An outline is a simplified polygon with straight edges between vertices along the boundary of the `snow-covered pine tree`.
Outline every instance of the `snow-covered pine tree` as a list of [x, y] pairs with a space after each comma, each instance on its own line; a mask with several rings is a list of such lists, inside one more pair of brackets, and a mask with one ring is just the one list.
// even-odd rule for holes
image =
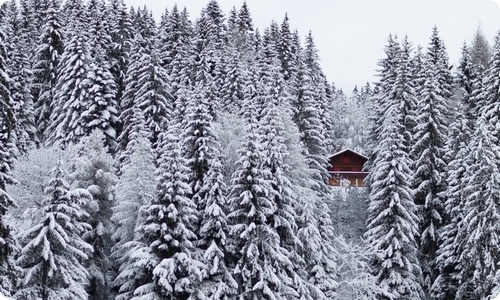
[[33, 59], [38, 40], [40, 36], [41, 30], [44, 24], [47, 9], [50, 1], [19, 0], [19, 19], [21, 23], [21, 27], [26, 39], [27, 51], [26, 55], [31, 59]]
[[50, 118], [54, 104], [55, 87], [57, 80], [60, 57], [64, 49], [60, 15], [59, 14], [59, 9], [57, 0], [48, 1], [48, 8], [46, 12], [46, 19], [41, 30], [41, 35], [38, 41], [35, 52], [33, 68], [33, 94], [35, 98], [35, 111], [36, 123], [40, 142], [44, 143], [47, 138], [47, 129], [50, 122]]
[[89, 295], [92, 299], [101, 300], [105, 300], [110, 299], [111, 277], [112, 263], [110, 259], [111, 251], [113, 244], [112, 235], [114, 231], [114, 225], [111, 221], [112, 211], [115, 199], [115, 187], [117, 179], [115, 173], [114, 161], [108, 150], [104, 145], [105, 141], [105, 137], [103, 133], [99, 131], [95, 131], [89, 136], [84, 138], [76, 147], [79, 156], [74, 163], [74, 171], [71, 175], [73, 185], [79, 188], [87, 189], [94, 199], [89, 202], [83, 207], [90, 216], [85, 220], [92, 228], [83, 235], [83, 239], [93, 246], [93, 254], [85, 265], [89, 273], [89, 283], [86, 288]]
[[465, 188], [467, 181], [466, 173], [468, 166], [468, 155], [470, 151], [469, 145], [472, 134], [470, 126], [470, 121], [467, 117], [467, 103], [461, 103], [459, 102], [457, 106], [454, 121], [451, 123], [446, 144], [446, 160], [449, 161], [446, 180], [447, 180], [447, 188], [445, 193], [444, 214], [448, 221], [439, 232], [439, 236], [442, 242], [439, 247], [436, 253], [436, 262], [439, 269], [439, 274], [433, 284], [431, 290], [431, 296], [435, 299], [455, 299], [456, 292], [458, 287], [458, 281], [459, 245], [463, 242], [457, 238], [459, 231], [458, 225], [464, 217], [465, 211], [466, 200], [469, 190]]
[[[304, 61], [310, 75], [313, 88], [315, 92], [314, 96], [316, 99], [320, 113], [320, 118], [322, 125], [322, 134], [325, 138], [324, 142], [328, 153], [335, 153], [335, 141], [333, 136], [334, 132], [331, 120], [335, 117], [332, 111], [334, 106], [333, 102], [332, 92], [324, 74], [323, 73], [320, 66], [320, 61], [318, 51], [314, 42], [313, 34], [310, 31], [306, 37], [304, 51]], [[298, 41], [298, 37], [297, 34], [294, 40]]]
[[484, 34], [479, 27], [476, 32], [469, 48], [470, 51], [472, 64], [480, 69], [485, 70], [489, 68], [489, 64], [493, 53], [494, 52], [492, 48], [489, 44], [487, 39]]
[[498, 146], [498, 141], [495, 136], [496, 130], [482, 115], [478, 121], [470, 146], [470, 150], [467, 154], [467, 160], [465, 178], [463, 187], [467, 193], [462, 206], [462, 218], [457, 225], [459, 229], [455, 238], [458, 247], [457, 270], [458, 288], [454, 299], [487, 299], [491, 294], [493, 288], [498, 284], [496, 274], [499, 270], [500, 252], [497, 246], [500, 242], [499, 238], [500, 230], [500, 216], [499, 212], [500, 192], [498, 188], [500, 180], [500, 172], [499, 167], [500, 152]]
[[419, 104], [416, 111], [416, 124], [412, 148], [410, 154], [414, 162], [413, 168], [414, 172], [413, 180], [414, 197], [415, 203], [421, 208], [420, 215], [421, 220], [420, 237], [420, 257], [424, 279], [424, 288], [428, 293], [439, 272], [436, 266], [436, 252], [439, 247], [440, 241], [438, 231], [448, 221], [444, 219], [444, 197], [443, 193], [446, 189], [446, 179], [447, 164], [445, 160], [445, 145], [447, 138], [447, 132], [449, 112], [450, 82], [451, 75], [448, 66], [448, 60], [444, 45], [437, 33], [437, 29], [435, 28], [427, 51], [423, 69], [423, 84], [419, 92]]
[[[144, 208], [149, 206], [156, 195], [155, 191], [156, 177], [155, 157], [152, 152], [147, 130], [141, 130], [138, 132], [134, 132], [126, 150], [129, 155], [129, 161], [123, 164], [121, 172], [116, 188], [116, 204], [113, 208], [113, 213], [112, 220], [116, 225], [116, 230], [113, 234], [113, 239], [117, 242], [113, 245], [112, 252], [112, 258], [116, 261], [118, 269], [118, 275], [114, 280], [113, 285], [117, 288], [118, 292], [117, 300], [127, 300], [131, 299], [134, 291], [134, 284], [129, 285], [135, 275], [128, 272], [133, 269], [136, 258], [138, 257], [134, 255], [136, 249], [145, 249], [144, 240], [137, 229], [144, 224]], [[140, 281], [141, 275], [134, 279]]]
[[[372, 144], [367, 145], [371, 154], [365, 168], [370, 168], [377, 156], [378, 156], [376, 143], [380, 140], [379, 135], [380, 135], [381, 125], [384, 121], [384, 113], [388, 105], [386, 101], [396, 79], [397, 74], [396, 69], [398, 65], [398, 61], [401, 51], [401, 46], [397, 39], [397, 36], [390, 34], [387, 40], [387, 44], [384, 48], [384, 50], [386, 57], [380, 60], [378, 63], [379, 68], [378, 73], [379, 81], [376, 85], [378, 92], [374, 94], [373, 101], [374, 105], [370, 117], [372, 123], [372, 127], [370, 131], [370, 140]], [[370, 178], [367, 178], [368, 188]]]
[[281, 67], [280, 72], [282, 73], [284, 81], [287, 82], [292, 78], [295, 71], [296, 65], [294, 65], [294, 57], [296, 54], [295, 44], [293, 39], [293, 35], [290, 29], [289, 19], [286, 13], [284, 19], [280, 27], [279, 37], [277, 47], [278, 57], [281, 63]]
[[279, 270], [273, 267], [273, 262], [283, 257], [276, 249], [280, 242], [279, 237], [275, 231], [268, 223], [271, 217], [277, 211], [277, 205], [268, 198], [269, 182], [265, 180], [266, 172], [260, 167], [263, 159], [263, 154], [258, 146], [256, 131], [257, 126], [252, 107], [247, 107], [245, 111], [245, 118], [248, 123], [245, 139], [239, 152], [241, 156], [231, 177], [231, 189], [229, 197], [230, 209], [228, 216], [231, 225], [230, 231], [232, 255], [231, 259], [235, 266], [233, 274], [239, 285], [238, 297], [244, 299], [287, 299], [281, 296], [281, 281], [278, 276]]
[[119, 121], [119, 108], [116, 99], [117, 87], [113, 77], [109, 70], [110, 68], [106, 61], [104, 54], [96, 53], [96, 56], [90, 65], [86, 80], [84, 84], [87, 88], [87, 93], [86, 97], [88, 102], [82, 113], [81, 118], [84, 125], [84, 135], [87, 136], [96, 130], [102, 132], [106, 139], [106, 146], [114, 153], [117, 149], [117, 129]]
[[18, 154], [22, 155], [26, 154], [29, 150], [34, 148], [38, 143], [37, 131], [35, 125], [34, 104], [31, 92], [32, 82], [32, 75], [30, 63], [27, 55], [26, 34], [19, 37], [13, 37], [13, 44], [16, 47], [11, 51], [8, 63], [8, 72], [11, 79], [10, 91], [12, 103], [17, 120], [17, 124], [15, 133], [16, 139], [15, 143]]
[[66, 145], [70, 143], [77, 143], [87, 132], [85, 123], [82, 117], [83, 112], [88, 109], [88, 86], [86, 85], [91, 59], [88, 45], [85, 35], [85, 27], [75, 19], [69, 30], [69, 42], [64, 47], [64, 51], [59, 62], [56, 84], [54, 88], [55, 94], [51, 106], [52, 109], [50, 119], [50, 123], [48, 128], [47, 143]]
[[485, 120], [491, 124], [496, 129], [493, 133], [496, 139], [500, 139], [499, 123], [498, 119], [500, 115], [500, 82], [499, 78], [500, 66], [500, 32], [496, 37], [496, 42], [494, 46], [494, 51], [489, 65], [490, 65], [489, 69], [485, 71], [485, 76], [483, 77], [481, 93], [478, 97], [480, 98], [480, 102], [478, 103], [477, 111], [484, 116]]
[[[305, 283], [296, 272], [297, 268], [304, 263], [303, 258], [297, 255], [293, 255], [294, 250], [301, 244], [297, 237], [296, 210], [299, 205], [290, 180], [287, 173], [291, 170], [286, 160], [290, 154], [285, 144], [285, 140], [288, 134], [284, 124], [285, 115], [290, 114], [290, 108], [286, 98], [285, 86], [280, 70], [280, 63], [271, 38], [270, 33], [267, 29], [264, 36], [264, 42], [261, 55], [258, 59], [262, 60], [260, 72], [261, 76], [259, 90], [259, 96], [256, 105], [261, 106], [260, 117], [258, 125], [258, 140], [263, 156], [261, 167], [266, 173], [264, 178], [270, 186], [267, 197], [276, 205], [276, 211], [268, 217], [268, 224], [278, 235], [281, 245], [276, 250], [286, 257], [279, 262], [280, 270], [277, 275], [282, 283], [281, 296], [287, 299], [292, 299], [299, 296], [298, 292]], [[308, 297], [308, 289], [303, 289], [304, 294], [299, 297]]]
[[[86, 28], [88, 24], [86, 18], [85, 5], [83, 0], [66, 0], [62, 6], [61, 9], [62, 22], [61, 24], [64, 29], [64, 36], [70, 36], [73, 29], [72, 27], [75, 23], [79, 23]], [[83, 30], [87, 39], [88, 30]]]
[[82, 235], [90, 229], [89, 225], [82, 220], [89, 216], [81, 207], [93, 197], [86, 190], [80, 189], [70, 190], [68, 183], [64, 180], [65, 174], [60, 160], [57, 165], [52, 171], [52, 178], [45, 190], [47, 197], [43, 202], [43, 215], [39, 222], [21, 234], [21, 240], [24, 245], [17, 262], [23, 270], [19, 289], [15, 296], [19, 299], [34, 299], [49, 300], [54, 299], [69, 300], [73, 299], [84, 300], [89, 299], [85, 287], [88, 282], [88, 273], [83, 265], [92, 253], [92, 246], [82, 239]]
[[411, 174], [409, 166], [411, 162], [408, 155], [405, 143], [403, 122], [401, 109], [396, 105], [387, 108], [379, 133], [380, 138], [376, 150], [377, 154], [370, 173], [369, 214], [366, 236], [368, 244], [378, 253], [373, 262], [375, 274], [377, 275], [379, 284], [387, 287], [396, 299], [425, 299], [421, 284], [422, 280], [418, 257], [418, 224], [417, 207], [413, 201], [412, 192], [410, 185]]
[[138, 263], [134, 271], [149, 276], [148, 280], [144, 280], [135, 290], [133, 299], [173, 299], [186, 300], [191, 297], [202, 297], [197, 288], [202, 276], [201, 272], [203, 265], [194, 255], [194, 243], [197, 237], [194, 231], [197, 221], [196, 206], [188, 197], [190, 190], [188, 179], [189, 170], [186, 159], [182, 155], [179, 137], [179, 129], [173, 122], [169, 125], [168, 130], [160, 135], [160, 158], [158, 172], [157, 196], [145, 211], [146, 220], [139, 230], [144, 239], [146, 247], [142, 251], [147, 254], [144, 258], [142, 263]]
[[161, 25], [158, 35], [159, 43], [159, 54], [161, 55], [162, 67], [165, 68], [172, 81], [173, 94], [175, 94], [181, 83], [189, 82], [189, 77], [192, 74], [187, 74], [184, 69], [192, 64], [192, 51], [191, 38], [192, 26], [190, 22], [184, 18], [183, 12], [178, 9], [177, 5], [174, 6], [170, 14]]
[[208, 189], [205, 195], [205, 209], [200, 214], [202, 222], [199, 231], [199, 245], [203, 250], [203, 258], [206, 273], [201, 284], [202, 293], [209, 299], [214, 300], [219, 300], [232, 299], [237, 293], [238, 289], [238, 285], [233, 277], [229, 262], [228, 237], [229, 229], [228, 222], [225, 210], [228, 204], [222, 172], [222, 165], [218, 156], [215, 156], [210, 162], [209, 169], [206, 175], [205, 184], [204, 188]]
[[240, 58], [240, 54], [237, 50], [237, 45], [234, 44], [233, 40], [230, 40], [225, 48], [223, 62], [225, 63], [222, 65], [224, 76], [224, 81], [220, 90], [221, 104], [220, 109], [230, 113], [236, 113], [241, 111], [242, 101], [243, 103], [244, 92], [245, 72]]
[[133, 53], [131, 50], [131, 43], [133, 35], [133, 26], [126, 5], [123, 0], [111, 0], [109, 3], [108, 9], [113, 17], [109, 21], [111, 41], [111, 45], [109, 48], [109, 53], [111, 65], [111, 70], [110, 70], [114, 77], [117, 85], [117, 93], [116, 98], [120, 100], [125, 88], [125, 77], [127, 73], [128, 60]]
[[[143, 113], [146, 126], [150, 132], [151, 144], [155, 150], [158, 148], [158, 140], [160, 133], [165, 131], [168, 123], [171, 118], [174, 102], [171, 92], [170, 80], [165, 70], [161, 65], [157, 48], [155, 43], [151, 41], [151, 48], [141, 56], [137, 73], [137, 90], [135, 93], [133, 107], [137, 106]], [[127, 128], [126, 132], [131, 130]]]
[[143, 55], [147, 55], [147, 49], [144, 48], [142, 44], [142, 36], [136, 31], [134, 37], [131, 43], [131, 52], [127, 67], [127, 71], [124, 80], [124, 89], [119, 100], [120, 108], [121, 131], [118, 137], [119, 151], [118, 158], [121, 164], [127, 158], [124, 157], [122, 152], [126, 149], [132, 132], [134, 131], [133, 126], [134, 110], [137, 109], [135, 97], [139, 88], [138, 83], [139, 70], [142, 66], [140, 63]]
[[93, 57], [101, 56], [99, 58], [110, 67], [110, 58], [108, 55], [112, 46], [111, 30], [107, 13], [105, 2], [104, 0], [88, 0], [85, 7], [85, 11], [88, 28], [88, 42], [92, 46], [90, 50], [92, 58]]
[[15, 202], [6, 191], [6, 185], [15, 183], [14, 179], [10, 177], [13, 160], [12, 154], [14, 145], [12, 140], [16, 129], [16, 120], [9, 89], [10, 79], [6, 72], [6, 49], [4, 44], [5, 36], [0, 27], [0, 293], [8, 296], [13, 289], [13, 284], [16, 277], [13, 259], [14, 252], [17, 248], [17, 242], [12, 233], [12, 228], [7, 224], [6, 216], [10, 207], [15, 206]]
[[213, 118], [210, 112], [210, 106], [205, 87], [202, 82], [199, 82], [189, 96], [182, 136], [183, 140], [183, 146], [189, 169], [190, 198], [196, 206], [199, 219], [195, 229], [199, 239], [196, 243], [196, 247], [205, 261], [206, 267], [206, 275], [203, 280], [202, 287], [204, 295], [212, 299], [225, 299], [236, 292], [237, 286], [226, 265], [226, 236], [228, 232], [227, 219], [225, 213], [227, 203], [222, 175], [218, 138], [213, 129]]
[[463, 107], [468, 111], [466, 117], [471, 120], [471, 124], [475, 122], [475, 117], [473, 113], [475, 106], [472, 95], [474, 87], [474, 82], [479, 75], [473, 65], [471, 57], [470, 51], [466, 43], [464, 42], [461, 52], [461, 57], [458, 65], [454, 75], [456, 92], [459, 98], [467, 106]]
[[136, 11], [135, 15], [131, 14], [132, 20], [138, 33], [144, 38], [143, 42], [145, 47], [149, 47], [154, 41], [154, 38], [156, 34], [156, 26], [155, 21], [153, 17], [152, 12], [147, 6], [143, 6], [142, 8], [138, 7]]

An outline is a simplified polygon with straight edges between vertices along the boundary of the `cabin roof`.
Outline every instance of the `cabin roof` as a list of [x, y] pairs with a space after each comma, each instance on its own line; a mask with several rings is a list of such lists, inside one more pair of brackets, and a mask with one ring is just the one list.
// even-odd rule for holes
[[353, 150], [349, 149], [345, 149], [341, 151], [333, 154], [328, 157], [329, 159], [336, 156], [346, 153], [346, 152], [349, 153], [353, 154], [366, 160], [370, 159], [369, 158]]

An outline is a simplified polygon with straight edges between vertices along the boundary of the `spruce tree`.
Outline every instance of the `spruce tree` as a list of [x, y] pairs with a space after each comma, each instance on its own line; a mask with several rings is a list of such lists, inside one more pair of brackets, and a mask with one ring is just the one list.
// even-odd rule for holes
[[247, 126], [247, 134], [244, 142], [239, 152], [241, 156], [237, 164], [236, 171], [232, 174], [231, 183], [232, 187], [229, 198], [231, 212], [228, 217], [231, 224], [230, 229], [232, 255], [235, 262], [234, 276], [239, 285], [238, 297], [244, 299], [286, 299], [281, 296], [281, 282], [277, 273], [280, 272], [271, 265], [282, 254], [276, 250], [280, 242], [278, 234], [269, 226], [268, 221], [277, 209], [276, 204], [267, 197], [270, 186], [264, 177], [266, 171], [260, 167], [263, 155], [257, 145], [256, 126], [256, 121], [252, 120]]
[[14, 145], [13, 140], [16, 128], [16, 120], [9, 88], [10, 84], [10, 79], [6, 72], [6, 49], [4, 45], [5, 36], [0, 28], [0, 292], [5, 295], [10, 295], [16, 275], [12, 256], [17, 248], [17, 242], [12, 233], [13, 229], [7, 223], [6, 219], [9, 208], [16, 205], [14, 201], [6, 190], [7, 185], [15, 183], [14, 179], [10, 177], [10, 172], [12, 168], [13, 158], [12, 154]]
[[[138, 108], [136, 104], [137, 102], [135, 97], [139, 88], [138, 83], [139, 69], [144, 66], [140, 65], [142, 56], [145, 55], [147, 50], [141, 44], [142, 37], [137, 33], [131, 43], [131, 52], [130, 59], [127, 66], [127, 72], [125, 75], [123, 85], [124, 85], [124, 89], [119, 100], [120, 110], [121, 131], [118, 137], [119, 148], [121, 152], [126, 149], [129, 142], [131, 132], [135, 130], [131, 127], [133, 123], [134, 110]], [[120, 152], [119, 156], [120, 164], [124, 158]]]
[[31, 92], [32, 82], [32, 74], [29, 60], [25, 52], [26, 46], [22, 46], [25, 41], [25, 36], [18, 38], [14, 38], [15, 49], [11, 53], [10, 58], [8, 63], [9, 67], [9, 76], [12, 81], [10, 87], [10, 91], [12, 103], [17, 120], [17, 124], [15, 133], [16, 137], [16, 149], [20, 155], [24, 155], [30, 150], [34, 148], [38, 143], [37, 131], [35, 125], [34, 104]]
[[35, 98], [35, 111], [36, 123], [40, 142], [42, 143], [47, 139], [48, 135], [47, 129], [50, 122], [50, 117], [54, 106], [55, 86], [57, 81], [60, 57], [64, 49], [60, 15], [59, 14], [59, 9], [56, 5], [57, 1], [53, 0], [48, 3], [48, 8], [46, 14], [46, 20], [41, 29], [41, 35], [39, 39], [35, 53], [35, 61], [33, 67], [33, 94]]
[[143, 225], [139, 227], [139, 232], [144, 236], [146, 248], [142, 251], [148, 253], [144, 262], [136, 267], [136, 272], [148, 274], [148, 278], [135, 290], [134, 297], [147, 297], [151, 299], [163, 298], [170, 299], [187, 299], [193, 296], [201, 297], [196, 289], [202, 276], [201, 271], [203, 265], [195, 256], [193, 243], [196, 241], [197, 237], [194, 231], [198, 219], [196, 215], [196, 206], [188, 197], [190, 190], [188, 179], [189, 170], [186, 161], [181, 152], [181, 145], [178, 137], [179, 129], [172, 123], [167, 132], [160, 134], [161, 153], [158, 171], [157, 195], [145, 212], [146, 219]]
[[146, 126], [151, 133], [151, 144], [156, 150], [159, 134], [165, 130], [172, 114], [173, 106], [173, 99], [171, 95], [170, 80], [165, 70], [161, 65], [158, 53], [153, 43], [150, 53], [144, 53], [140, 59], [139, 63], [141, 67], [137, 70], [137, 90], [134, 97], [135, 101], [133, 105], [138, 107], [143, 113]]
[[418, 259], [418, 223], [417, 208], [413, 200], [410, 182], [411, 175], [409, 166], [411, 162], [406, 149], [402, 116], [401, 112], [397, 106], [391, 106], [386, 111], [385, 117], [380, 129], [380, 138], [376, 150], [378, 154], [372, 166], [370, 175], [369, 214], [366, 237], [370, 246], [378, 253], [374, 259], [373, 264], [379, 284], [388, 287], [389, 291], [398, 299], [425, 299], [421, 283], [421, 271]]
[[88, 44], [83, 33], [84, 29], [82, 24], [75, 23], [72, 27], [71, 35], [67, 44], [65, 44], [64, 51], [58, 68], [59, 72], [54, 89], [56, 91], [51, 107], [52, 108], [48, 130], [47, 142], [50, 144], [57, 144], [66, 145], [70, 143], [76, 143], [81, 138], [85, 136], [87, 132], [85, 123], [82, 117], [83, 112], [88, 109], [88, 93], [87, 78], [91, 60]]
[[[498, 118], [500, 115], [500, 107], [499, 103], [500, 95], [500, 83], [499, 79], [500, 65], [500, 33], [496, 38], [496, 42], [494, 46], [494, 50], [492, 58], [490, 62], [490, 68], [485, 73], [482, 83], [482, 87], [479, 97], [482, 101], [478, 105], [477, 111], [484, 116], [485, 120], [491, 124], [494, 128], [498, 128]], [[500, 138], [500, 131], [497, 130], [493, 133], [496, 139]]]
[[65, 175], [60, 162], [52, 171], [53, 176], [45, 190], [47, 197], [43, 202], [43, 215], [37, 224], [22, 233], [21, 240], [24, 245], [17, 262], [23, 269], [23, 274], [20, 284], [20, 288], [16, 295], [17, 299], [40, 299], [44, 300], [57, 299], [73, 299], [86, 300], [90, 297], [85, 290], [88, 278], [88, 272], [83, 265], [92, 252], [92, 247], [81, 238], [90, 228], [89, 224], [83, 221], [89, 215], [81, 209], [85, 203], [93, 197], [85, 190], [80, 189], [70, 190], [69, 185], [64, 179]]
[[500, 193], [498, 189], [498, 183], [500, 179], [498, 165], [500, 154], [498, 146], [498, 141], [494, 134], [496, 129], [481, 117], [479, 121], [467, 155], [468, 161], [464, 184], [466, 192], [466, 198], [464, 204], [460, 206], [462, 210], [462, 218], [458, 224], [459, 230], [456, 237], [458, 249], [457, 268], [458, 289], [454, 299], [485, 299], [491, 295], [492, 290], [497, 284], [495, 276], [498, 271], [498, 261], [500, 261], [500, 253], [496, 246], [499, 242], [500, 225], [499, 202]]
[[112, 267], [110, 256], [113, 243], [112, 235], [114, 231], [114, 225], [111, 221], [112, 213], [112, 209], [115, 199], [115, 186], [117, 179], [115, 173], [114, 160], [108, 152], [108, 148], [104, 146], [105, 140], [105, 136], [100, 131], [96, 131], [89, 136], [84, 138], [76, 147], [79, 156], [75, 162], [73, 168], [75, 171], [71, 174], [72, 184], [80, 188], [87, 189], [92, 196], [93, 200], [87, 203], [84, 209], [88, 212], [89, 216], [86, 221], [92, 228], [83, 235], [83, 239], [93, 247], [93, 254], [85, 265], [89, 273], [89, 283], [86, 287], [89, 296], [93, 299], [111, 299], [110, 288], [110, 279], [113, 275], [110, 271]]
[[464, 209], [469, 191], [465, 187], [467, 183], [467, 179], [466, 174], [469, 163], [468, 154], [470, 151], [469, 143], [473, 132], [471, 131], [470, 122], [466, 115], [467, 111], [466, 104], [458, 104], [455, 119], [451, 124], [446, 145], [446, 157], [449, 162], [446, 180], [447, 180], [447, 188], [445, 193], [444, 214], [448, 221], [439, 232], [439, 236], [442, 242], [436, 253], [436, 262], [439, 269], [439, 274], [433, 284], [431, 291], [431, 296], [436, 299], [455, 299], [456, 292], [458, 287], [458, 279], [459, 248], [462, 241], [457, 238], [460, 230], [458, 226], [466, 213]]
[[449, 98], [451, 94], [451, 76], [448, 66], [447, 54], [443, 43], [438, 35], [437, 28], [434, 28], [424, 62], [422, 78], [423, 82], [418, 95], [420, 99], [416, 113], [417, 117], [413, 145], [410, 154], [414, 162], [413, 188], [415, 192], [415, 203], [421, 207], [420, 215], [421, 219], [420, 244], [422, 270], [424, 277], [424, 286], [426, 291], [430, 291], [432, 285], [438, 274], [436, 266], [436, 252], [440, 245], [439, 230], [448, 220], [444, 219], [444, 197], [443, 193], [446, 189], [446, 180], [447, 163], [445, 159], [445, 145], [447, 138], [446, 134], [448, 125], [449, 111]]
[[120, 100], [125, 88], [125, 78], [130, 57], [134, 52], [131, 51], [131, 43], [133, 35], [133, 26], [125, 3], [121, 0], [113, 0], [109, 2], [108, 12], [109, 10], [113, 17], [109, 22], [111, 41], [111, 45], [109, 48], [109, 53], [111, 65], [111, 73], [113, 74], [117, 87], [117, 93], [116, 98]]
[[90, 64], [89, 69], [85, 83], [88, 89], [86, 95], [88, 103], [84, 109], [81, 116], [84, 127], [84, 136], [87, 136], [96, 130], [101, 131], [104, 135], [106, 139], [106, 144], [113, 153], [117, 148], [117, 132], [119, 112], [119, 108], [116, 99], [117, 87], [105, 59], [102, 54], [98, 54], [98, 57]]

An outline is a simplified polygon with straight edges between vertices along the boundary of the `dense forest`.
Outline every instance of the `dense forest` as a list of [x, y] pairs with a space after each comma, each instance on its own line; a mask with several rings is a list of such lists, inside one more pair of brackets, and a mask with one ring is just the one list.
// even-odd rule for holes
[[[225, 15], [216, 0], [210, 0], [200, 14], [192, 18], [186, 9], [168, 7], [158, 21], [147, 7], [130, 8], [121, 0], [10, 0], [0, 7], [0, 293], [15, 299], [215, 300], [428, 299], [490, 299], [500, 285], [500, 34], [491, 46], [479, 30], [471, 43], [464, 43], [460, 62], [451, 65], [437, 27], [432, 29], [428, 46], [413, 46], [409, 39], [390, 35], [378, 68], [378, 82], [365, 84], [346, 95], [325, 78], [311, 31], [302, 37], [286, 16], [261, 31], [253, 25], [250, 10], [246, 3]], [[329, 186], [328, 155], [349, 147], [371, 158], [364, 167], [369, 171], [366, 188]]]

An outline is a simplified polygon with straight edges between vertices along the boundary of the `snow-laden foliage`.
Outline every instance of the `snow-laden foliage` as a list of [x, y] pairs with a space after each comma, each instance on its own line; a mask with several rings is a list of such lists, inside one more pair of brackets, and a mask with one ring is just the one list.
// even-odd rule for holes
[[[157, 24], [149, 7], [129, 8], [123, 0], [9, 0], [0, 11], [0, 93], [0, 292], [23, 299], [219, 299], [223, 300], [383, 298], [388, 299], [450, 298], [487, 298], [500, 283], [499, 258], [494, 247], [482, 240], [496, 240], [495, 190], [499, 108], [499, 37], [491, 49], [480, 32], [462, 48], [462, 58], [453, 70], [437, 28], [433, 28], [428, 48], [413, 48], [408, 38], [389, 37], [376, 83], [353, 88], [351, 95], [340, 90], [324, 76], [313, 34], [299, 35], [288, 15], [261, 31], [254, 26], [248, 4], [233, 8], [226, 16], [216, 0], [210, 0], [198, 15], [176, 6], [167, 8]], [[82, 195], [79, 221], [91, 226], [78, 234], [93, 250], [76, 256], [72, 267], [80, 272], [73, 289], [66, 289], [67, 277], [48, 282], [29, 268], [65, 247], [50, 233], [70, 225], [48, 210], [41, 194], [50, 181], [48, 173], [58, 160], [69, 167], [68, 183]], [[328, 155], [348, 147], [370, 157], [365, 167], [368, 197], [356, 187], [333, 189], [329, 186]], [[357, 242], [368, 226], [367, 244], [347, 244], [340, 235]], [[22, 235], [25, 252], [19, 253], [13, 232]], [[36, 237], [46, 236], [54, 247], [50, 249]], [[15, 257], [25, 271], [16, 274]]]
[[334, 241], [334, 245], [339, 254], [337, 259], [339, 279], [338, 277], [339, 286], [337, 290], [337, 299], [342, 300], [353, 299], [366, 300], [373, 299], [373, 295], [380, 295], [387, 299], [395, 299], [395, 296], [388, 291], [387, 287], [378, 283], [377, 277], [372, 274], [372, 268], [370, 265], [370, 259], [377, 254], [363, 242], [360, 244], [349, 242], [342, 236], [337, 236]]
[[392, 106], [386, 112], [385, 119], [380, 132], [381, 139], [378, 144], [378, 155], [373, 164], [370, 176], [371, 187], [369, 195], [368, 222], [366, 237], [369, 245], [376, 253], [373, 263], [378, 282], [383, 286], [387, 286], [388, 290], [398, 299], [425, 299], [421, 283], [421, 269], [419, 264], [417, 239], [419, 235], [418, 224], [417, 207], [413, 200], [413, 192], [410, 186], [410, 162], [406, 148], [401, 113], [397, 106]]
[[88, 272], [84, 265], [93, 251], [92, 246], [83, 240], [82, 236], [90, 229], [90, 225], [83, 220], [89, 216], [81, 207], [93, 197], [87, 191], [82, 189], [70, 190], [69, 184], [65, 180], [66, 175], [62, 167], [62, 163], [60, 160], [57, 165], [51, 172], [52, 177], [45, 189], [46, 197], [42, 202], [42, 217], [31, 227], [21, 234], [20, 238], [23, 248], [17, 260], [18, 265], [24, 269], [19, 291], [15, 294], [16, 299], [39, 299], [46, 300], [53, 299], [68, 300], [72, 299], [85, 300], [90, 299], [85, 289], [88, 282]]
[[93, 247], [93, 253], [86, 265], [89, 272], [89, 283], [86, 287], [90, 297], [93, 299], [109, 299], [110, 295], [110, 279], [113, 275], [111, 271], [113, 264], [110, 258], [113, 242], [112, 235], [114, 231], [114, 224], [111, 222], [112, 210], [115, 200], [115, 187], [117, 180], [114, 161], [108, 152], [108, 148], [104, 146], [105, 140], [105, 136], [101, 131], [96, 131], [89, 136], [83, 139], [75, 148], [78, 154], [73, 166], [74, 170], [70, 175], [72, 180], [72, 185], [79, 188], [86, 189], [92, 196], [92, 200], [87, 202], [82, 208], [88, 213], [88, 217], [85, 221], [92, 227], [83, 235], [83, 239]]

